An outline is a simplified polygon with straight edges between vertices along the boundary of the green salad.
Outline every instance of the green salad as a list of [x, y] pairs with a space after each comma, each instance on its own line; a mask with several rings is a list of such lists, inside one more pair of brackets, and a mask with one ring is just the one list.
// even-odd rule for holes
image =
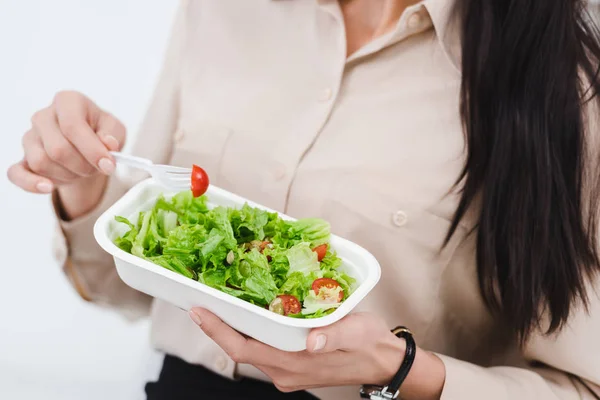
[[231, 295], [283, 315], [300, 318], [317, 318], [333, 312], [352, 292], [355, 280], [338, 269], [343, 261], [329, 248], [330, 226], [325, 220], [313, 218], [287, 221], [280, 218], [278, 214], [245, 205], [239, 209], [220, 206], [208, 209], [206, 196], [194, 197], [190, 190], [177, 194], [169, 200], [159, 197], [152, 209], [140, 213], [136, 225], [123, 217], [115, 217], [118, 222], [128, 225], [128, 231], [114, 241], [117, 246], [127, 252]]

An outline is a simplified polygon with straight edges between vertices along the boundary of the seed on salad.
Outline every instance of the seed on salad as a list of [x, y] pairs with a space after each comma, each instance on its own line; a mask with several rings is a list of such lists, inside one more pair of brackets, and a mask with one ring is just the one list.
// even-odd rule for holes
[[232, 250], [231, 249], [227, 255], [226, 260], [229, 265], [230, 265], [234, 262], [235, 256]]
[[273, 312], [282, 315], [286, 314], [285, 313], [284, 306], [282, 301], [280, 297], [276, 297], [270, 304], [269, 306], [269, 310]]
[[250, 276], [251, 271], [251, 267], [249, 263], [245, 260], [242, 260], [240, 263], [239, 267], [239, 271], [242, 276], [246, 277]]
[[198, 279], [198, 275], [196, 271], [190, 268], [187, 269], [192, 273], [192, 279], [197, 281]]

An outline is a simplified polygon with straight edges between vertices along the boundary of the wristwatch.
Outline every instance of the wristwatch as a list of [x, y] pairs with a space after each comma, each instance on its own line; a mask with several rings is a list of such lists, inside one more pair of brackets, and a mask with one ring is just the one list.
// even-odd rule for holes
[[384, 400], [397, 399], [399, 394], [399, 389], [409, 373], [414, 361], [416, 353], [416, 344], [412, 334], [409, 329], [403, 326], [398, 326], [391, 331], [398, 337], [405, 339], [406, 345], [405, 356], [398, 371], [387, 386], [371, 385], [363, 385], [360, 390], [360, 394], [361, 398], [376, 400]]

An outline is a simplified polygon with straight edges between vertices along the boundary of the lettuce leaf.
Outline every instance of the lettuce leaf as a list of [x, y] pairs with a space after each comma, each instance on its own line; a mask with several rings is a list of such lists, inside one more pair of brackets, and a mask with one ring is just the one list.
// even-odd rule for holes
[[302, 302], [308, 294], [309, 291], [311, 290], [312, 284], [317, 277], [314, 274], [306, 275], [301, 272], [293, 272], [281, 286], [279, 290], [280, 294], [287, 294], [296, 296], [298, 300]]
[[228, 287], [224, 286], [218, 289], [222, 291], [233, 296], [244, 300], [257, 305], [266, 305], [262, 296], [254, 294], [254, 293]]
[[263, 252], [270, 260], [269, 265], [270, 263], [271, 272], [276, 282], [278, 287], [281, 287], [287, 279], [289, 268], [289, 261], [287, 257], [287, 249], [276, 247], [271, 248], [266, 248]]
[[172, 199], [170, 205], [170, 209], [178, 214], [178, 219], [181, 224], [198, 224], [203, 223], [205, 214], [209, 211], [207, 204], [207, 197], [205, 196], [194, 198], [191, 191], [186, 191], [176, 194]]
[[261, 267], [253, 267], [250, 276], [246, 278], [242, 284], [242, 289], [246, 292], [254, 296], [257, 300], [257, 304], [264, 305], [268, 305], [277, 295], [278, 289], [269, 271]]
[[255, 248], [247, 252], [243, 255], [243, 259], [249, 263], [252, 269], [257, 268], [261, 268], [265, 270], [270, 271], [270, 266], [267, 257], [256, 249]]
[[193, 271], [189, 268], [186, 265], [183, 261], [176, 257], [165, 255], [161, 255], [163, 256], [149, 257], [148, 260], [167, 269], [185, 276], [189, 278], [195, 279], [195, 275]]
[[198, 276], [198, 281], [214, 288], [218, 289], [225, 285], [226, 277], [226, 270], [222, 268], [216, 268], [210, 269], [205, 271]]
[[233, 229], [229, 220], [228, 211], [226, 207], [218, 206], [205, 215], [205, 227], [209, 230], [217, 230], [223, 237], [223, 244], [229, 249], [234, 249], [237, 245], [237, 241], [234, 236]]
[[251, 207], [246, 204], [240, 209], [231, 209], [229, 215], [231, 225], [237, 239], [238, 243], [247, 243], [256, 240], [263, 240], [265, 237], [264, 229], [268, 222], [271, 214], [266, 211]]
[[289, 268], [288, 273], [300, 272], [306, 275], [312, 272], [320, 271], [320, 265], [317, 254], [311, 249], [307, 243], [300, 243], [295, 245], [288, 250], [286, 254], [289, 262]]
[[146, 251], [150, 252], [150, 244], [147, 238], [149, 236], [150, 225], [152, 214], [150, 211], [140, 213], [138, 224], [139, 228], [138, 229], [139, 231], [132, 245], [131, 253], [139, 257], [144, 258]]
[[[304, 299], [303, 304], [303, 308], [301, 312], [304, 315], [313, 314], [319, 311], [326, 311], [330, 309], [338, 308], [341, 304], [341, 302], [332, 302], [320, 299], [315, 293], [312, 289]], [[340, 287], [338, 287], [338, 295], [339, 293]]]
[[118, 247], [127, 252], [131, 253], [133, 245], [138, 234], [138, 230], [128, 219], [123, 217], [118, 216], [115, 217], [116, 221], [128, 225], [130, 229], [122, 236], [115, 239], [115, 243]]
[[305, 218], [307, 219], [302, 219], [289, 223], [290, 227], [290, 232], [293, 237], [309, 243], [311, 248], [327, 243], [330, 237], [330, 227], [329, 223], [321, 219], [313, 218]]
[[339, 270], [342, 260], [329, 250], [321, 263], [312, 248], [330, 241], [330, 227], [326, 221], [314, 218], [289, 221], [281, 219], [278, 214], [245, 205], [238, 209], [220, 206], [209, 209], [207, 196], [194, 197], [189, 190], [177, 194], [168, 200], [160, 195], [152, 209], [140, 213], [136, 225], [121, 216], [115, 220], [128, 226], [128, 230], [113, 242], [123, 250], [187, 277], [259, 306], [267, 306], [277, 295], [284, 294], [294, 295], [305, 304], [301, 314], [292, 316], [298, 318], [316, 318], [332, 311], [338, 305], [324, 304], [315, 297], [311, 288], [314, 280], [323, 277], [332, 278], [339, 282], [344, 293], [344, 300], [351, 294], [355, 280]]

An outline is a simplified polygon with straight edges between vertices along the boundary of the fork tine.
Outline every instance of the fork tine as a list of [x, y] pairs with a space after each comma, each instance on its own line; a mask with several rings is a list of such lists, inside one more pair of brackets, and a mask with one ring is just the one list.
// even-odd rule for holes
[[161, 173], [167, 176], [172, 177], [183, 177], [188, 176], [186, 177], [191, 177], [191, 173], [187, 172], [172, 172], [162, 171]]
[[188, 168], [169, 166], [161, 166], [161, 169], [166, 173], [174, 173], [179, 174], [184, 173], [191, 174], [192, 170], [193, 169]]
[[175, 175], [191, 175], [191, 170], [173, 171], [165, 170], [164, 173]]
[[186, 179], [177, 178], [169, 177], [168, 180], [173, 183], [179, 185], [190, 185], [191, 183], [191, 179], [188, 178]]

